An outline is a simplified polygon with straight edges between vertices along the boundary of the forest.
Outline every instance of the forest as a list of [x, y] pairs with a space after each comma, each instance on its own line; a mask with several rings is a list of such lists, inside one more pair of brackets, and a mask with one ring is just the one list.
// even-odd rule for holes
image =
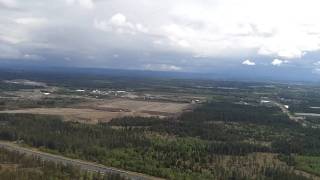
[[7, 180], [41, 180], [45, 179], [56, 180], [125, 180], [116, 174], [102, 174], [87, 172], [83, 172], [76, 167], [68, 165], [57, 164], [52, 162], [42, 160], [36, 157], [29, 156], [13, 151], [9, 151], [0, 147], [0, 179]]
[[[320, 146], [319, 142], [320, 134], [318, 130], [302, 127], [298, 124], [291, 121], [276, 108], [272, 107], [264, 108], [237, 104], [216, 102], [212, 101], [198, 107], [192, 112], [187, 112], [176, 118], [159, 119], [154, 118], [127, 117], [114, 120], [108, 123], [101, 123], [93, 125], [62, 121], [59, 117], [53, 116], [19, 114], [1, 114], [0, 119], [1, 123], [0, 130], [0, 136], [1, 140], [16, 141], [52, 153], [61, 154], [69, 157], [93, 161], [106, 165], [170, 179], [309, 179], [295, 171], [296, 168], [303, 170], [303, 166], [298, 166], [301, 157], [320, 156]], [[307, 171], [315, 175], [316, 169], [312, 168]]]
[[[97, 163], [117, 168], [168, 179], [222, 179], [311, 179], [319, 176], [320, 166], [320, 144], [319, 117], [305, 117], [302, 122], [292, 120], [288, 115], [294, 116], [296, 112], [318, 112], [317, 104], [320, 100], [319, 86], [312, 86], [291, 84], [246, 82], [153, 78], [143, 78], [122, 76], [118, 77], [96, 74], [88, 76], [84, 73], [69, 73], [57, 75], [52, 72], [32, 73], [19, 72], [15, 73], [0, 72], [2, 80], [24, 78], [48, 84], [47, 88], [57, 90], [51, 92], [52, 97], [48, 96], [33, 99], [26, 95], [22, 97], [17, 95], [27, 92], [43, 91], [37, 87], [27, 86], [19, 84], [0, 83], [0, 92], [4, 98], [0, 99], [0, 110], [31, 108], [72, 107], [87, 101], [98, 101], [116, 97], [98, 97], [75, 93], [75, 89], [85, 89], [89, 92], [96, 89], [108, 90], [118, 90], [131, 92], [142, 99], [147, 95], [160, 98], [152, 101], [174, 100], [180, 97], [192, 97], [180, 100], [185, 103], [192, 99], [203, 98], [201, 103], [192, 104], [192, 109], [182, 112], [175, 116], [163, 118], [155, 117], [123, 117], [97, 123], [81, 123], [67, 121], [60, 116], [33, 114], [0, 114], [0, 140], [16, 142], [23, 146], [35, 148], [42, 151]], [[64, 174], [66, 178], [72, 178], [72, 173], [63, 171], [59, 166], [55, 171], [51, 171], [52, 175]], [[287, 114], [272, 102], [289, 106]], [[11, 176], [19, 175], [20, 171], [10, 171]], [[82, 177], [82, 172], [75, 168], [75, 172]], [[41, 172], [47, 168], [42, 166]], [[262, 103], [263, 100], [270, 103]]]

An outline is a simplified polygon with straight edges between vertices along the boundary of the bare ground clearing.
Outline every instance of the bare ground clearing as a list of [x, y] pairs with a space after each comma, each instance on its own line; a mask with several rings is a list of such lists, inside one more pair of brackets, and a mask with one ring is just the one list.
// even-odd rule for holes
[[150, 111], [154, 112], [167, 113], [172, 113], [174, 114], [182, 111], [188, 108], [190, 104], [186, 103], [182, 103], [162, 102], [150, 101], [134, 100], [124, 99], [116, 98], [118, 99], [102, 100], [96, 101], [94, 102], [84, 103], [74, 106], [77, 107], [81, 107], [97, 109], [117, 109], [120, 111], [129, 111], [134, 113], [137, 112]]
[[66, 108], [30, 108], [26, 109], [12, 110], [0, 111], [0, 113], [16, 113], [37, 114], [54, 115], [58, 115], [62, 116], [65, 120], [70, 121], [75, 121], [88, 123], [107, 122], [114, 118], [117, 118], [127, 116], [134, 116], [151, 117], [155, 116], [163, 118], [176, 115], [190, 108], [191, 105], [187, 103], [156, 102], [146, 101], [142, 101], [123, 99], [113, 99], [111, 100], [101, 100], [87, 103], [83, 103]]

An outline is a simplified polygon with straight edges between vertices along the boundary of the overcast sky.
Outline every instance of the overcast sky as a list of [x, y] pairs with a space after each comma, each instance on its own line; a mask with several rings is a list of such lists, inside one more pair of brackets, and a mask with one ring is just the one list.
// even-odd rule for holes
[[35, 63], [61, 66], [98, 67], [128, 69], [141, 69], [150, 70], [208, 72], [218, 68], [238, 67], [243, 68], [286, 69], [290, 68], [295, 69], [303, 68], [314, 74], [320, 73], [320, 59], [319, 55], [320, 45], [320, 0], [314, 0], [153, 0], [0, 0], [0, 61], [28, 63]]

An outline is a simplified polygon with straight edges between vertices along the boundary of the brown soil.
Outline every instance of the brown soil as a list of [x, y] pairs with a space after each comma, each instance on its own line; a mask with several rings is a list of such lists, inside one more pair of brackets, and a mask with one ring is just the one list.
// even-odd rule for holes
[[0, 111], [0, 113], [18, 113], [37, 114], [54, 115], [58, 115], [62, 116], [65, 120], [81, 122], [88, 123], [107, 122], [114, 118], [117, 118], [127, 116], [138, 116], [147, 117], [156, 116], [162, 118], [175, 115], [180, 113], [189, 108], [191, 104], [183, 103], [174, 103], [143, 101], [132, 100], [122, 99], [115, 99], [111, 100], [102, 100], [94, 102], [86, 103], [79, 104], [72, 107], [64, 108], [34, 108], [14, 110]]

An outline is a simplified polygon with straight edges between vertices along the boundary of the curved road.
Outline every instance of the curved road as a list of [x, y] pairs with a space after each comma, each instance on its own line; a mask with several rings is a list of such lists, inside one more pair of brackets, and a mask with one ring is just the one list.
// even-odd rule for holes
[[68, 158], [61, 156], [42, 152], [32, 149], [22, 147], [10, 142], [0, 141], [0, 148], [4, 148], [9, 150], [11, 151], [15, 151], [29, 155], [35, 156], [41, 158], [42, 160], [51, 161], [57, 163], [67, 164], [79, 167], [80, 169], [92, 172], [108, 173], [112, 173], [119, 174], [123, 177], [134, 180], [160, 180], [161, 178], [154, 177], [146, 175], [139, 173], [132, 172], [109, 167], [94, 163], [85, 161]]

